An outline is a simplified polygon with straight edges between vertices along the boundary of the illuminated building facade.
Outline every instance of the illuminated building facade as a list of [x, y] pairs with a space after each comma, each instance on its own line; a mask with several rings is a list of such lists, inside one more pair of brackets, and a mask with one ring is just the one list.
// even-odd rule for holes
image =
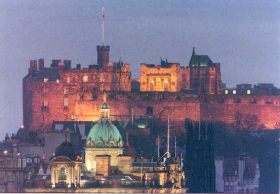
[[[162, 121], [166, 120], [168, 111], [172, 122], [176, 123], [177, 131], [184, 131], [184, 119], [190, 119], [196, 121], [201, 120], [225, 123], [229, 128], [235, 125], [238, 113], [245, 117], [255, 117], [255, 128], [272, 129], [278, 126], [280, 99], [276, 92], [272, 93], [257, 95], [254, 91], [240, 94], [237, 92], [225, 90], [222, 94], [220, 64], [214, 62], [206, 55], [197, 55], [194, 50], [188, 66], [184, 67], [177, 63], [171, 63], [162, 60], [160, 65], [141, 64], [140, 79], [131, 79], [130, 65], [121, 62], [115, 63], [108, 62], [110, 46], [97, 46], [98, 65], [91, 65], [87, 68], [83, 68], [79, 65], [72, 69], [70, 60], [53, 60], [50, 67], [44, 67], [44, 59], [32, 60], [30, 64], [29, 73], [23, 78], [23, 114], [24, 128], [31, 131], [48, 132], [54, 121], [99, 121], [99, 107], [102, 102], [102, 96], [104, 92], [108, 93], [108, 101], [111, 105], [111, 119], [126, 122], [131, 120], [132, 115], [137, 118], [148, 117]], [[131, 90], [131, 85], [138, 83], [139, 90]]]
[[71, 188], [78, 187], [80, 184], [81, 173], [82, 167], [82, 158], [76, 154], [71, 143], [66, 140], [66, 141], [56, 148], [55, 155], [51, 160], [50, 164], [51, 168], [51, 185], [53, 188], [56, 187], [69, 187], [67, 188], [73, 187]]
[[117, 128], [110, 120], [109, 105], [104, 101], [100, 108], [100, 118], [98, 122], [93, 126], [88, 135], [86, 143], [85, 154], [85, 164], [86, 168], [90, 173], [95, 175], [100, 174], [107, 176], [114, 170], [119, 170], [124, 173], [130, 173], [131, 169], [132, 158], [128, 156], [123, 156], [124, 152], [124, 146], [121, 134]]

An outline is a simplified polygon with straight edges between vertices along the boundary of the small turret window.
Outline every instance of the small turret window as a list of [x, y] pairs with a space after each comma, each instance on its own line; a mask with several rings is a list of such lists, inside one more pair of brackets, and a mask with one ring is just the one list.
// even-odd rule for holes
[[63, 105], [64, 103], [64, 108], [68, 108], [68, 98], [64, 98]]
[[88, 76], [86, 75], [84, 75], [82, 80], [84, 81], [82, 82], [88, 82]]
[[44, 107], [48, 107], [48, 103], [47, 99], [44, 99], [43, 104]]

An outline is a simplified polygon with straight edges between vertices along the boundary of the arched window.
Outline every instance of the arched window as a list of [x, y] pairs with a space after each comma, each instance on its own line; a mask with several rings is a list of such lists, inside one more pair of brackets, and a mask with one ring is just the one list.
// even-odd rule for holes
[[150, 87], [150, 91], [154, 91], [155, 89], [155, 81], [152, 79], [150, 79], [149, 83]]
[[164, 91], [169, 91], [169, 82], [166, 80], [165, 79], [163, 83], [164, 87]]
[[61, 180], [66, 180], [66, 170], [63, 166], [61, 169], [60, 167], [58, 179]]

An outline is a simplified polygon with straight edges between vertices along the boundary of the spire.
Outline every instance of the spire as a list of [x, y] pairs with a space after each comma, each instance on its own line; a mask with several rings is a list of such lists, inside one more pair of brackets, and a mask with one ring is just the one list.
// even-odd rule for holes
[[193, 47], [192, 56], [196, 55], [195, 52], [195, 47]]

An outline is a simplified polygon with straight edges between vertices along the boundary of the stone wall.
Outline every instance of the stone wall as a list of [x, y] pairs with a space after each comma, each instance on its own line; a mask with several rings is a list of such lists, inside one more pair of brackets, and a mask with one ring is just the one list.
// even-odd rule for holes
[[[246, 96], [225, 95], [215, 96], [204, 96], [200, 97], [193, 95], [182, 93], [148, 92], [107, 92], [108, 96], [108, 102], [110, 109], [111, 119], [126, 122], [131, 121], [131, 114], [133, 109], [134, 118], [149, 116], [156, 120], [166, 122], [168, 114], [171, 122], [179, 130], [183, 129], [185, 119], [197, 120], [215, 121], [231, 125], [235, 122], [238, 114], [244, 119], [257, 116], [257, 127], [261, 128], [272, 129], [280, 126], [279, 122], [280, 114], [280, 96], [254, 96], [250, 95]], [[32, 98], [28, 99], [24, 106], [25, 120], [25, 127], [30, 130], [41, 130], [48, 131], [53, 121], [97, 121], [99, 117], [99, 109], [103, 99], [103, 93], [95, 93], [96, 96], [93, 100], [91, 92], [84, 92], [84, 98], [80, 99], [79, 93], [71, 92], [66, 96], [61, 91], [63, 87], [57, 86], [56, 88], [54, 83], [50, 83], [51, 88], [47, 94], [43, 94], [41, 87], [41, 83], [36, 84], [32, 84], [33, 89], [31, 94]], [[64, 107], [64, 98], [68, 98], [68, 106]], [[44, 99], [48, 100], [48, 107], [43, 107]]]

